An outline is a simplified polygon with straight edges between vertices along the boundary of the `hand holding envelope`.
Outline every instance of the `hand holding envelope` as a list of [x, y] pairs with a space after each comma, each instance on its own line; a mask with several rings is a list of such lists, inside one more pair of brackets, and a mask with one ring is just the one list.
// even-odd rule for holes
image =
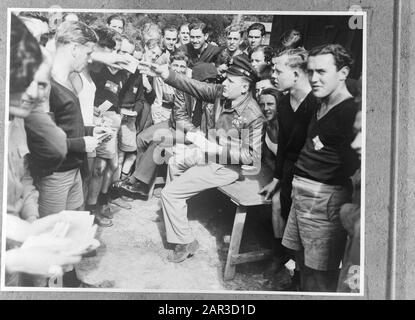
[[145, 74], [154, 77], [160, 77], [165, 80], [169, 75], [169, 68], [168, 64], [160, 65], [154, 63], [143, 61], [139, 61], [137, 68], [141, 74]]
[[139, 64], [139, 60], [138, 60], [132, 56], [128, 54], [123, 54], [123, 56], [126, 60], [129, 63], [122, 65], [123, 69], [124, 69], [133, 74], [136, 72], [138, 64]]

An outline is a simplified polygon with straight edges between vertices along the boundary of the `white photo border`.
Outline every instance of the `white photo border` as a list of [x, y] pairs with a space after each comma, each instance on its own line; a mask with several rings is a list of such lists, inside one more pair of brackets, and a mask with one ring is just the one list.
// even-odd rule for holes
[[[366, 181], [365, 177], [366, 161], [366, 122], [367, 80], [367, 12], [358, 6], [352, 6], [353, 10], [345, 11], [268, 11], [236, 10], [172, 10], [150, 9], [87, 9], [65, 8], [58, 6], [47, 8], [23, 8], [15, 7], [7, 9], [6, 65], [5, 110], [5, 131], [3, 160], [4, 165], [3, 174], [3, 191], [2, 226], [1, 254], [0, 291], [7, 292], [76, 292], [87, 293], [91, 292], [108, 293], [175, 293], [184, 294], [191, 293], [214, 294], [269, 295], [298, 296], [359, 297], [365, 296], [365, 230], [365, 187]], [[285, 291], [262, 291], [210, 290], [197, 290], [187, 291], [160, 289], [133, 289], [111, 288], [65, 288], [11, 287], [5, 286], [5, 263], [6, 243], [5, 222], [7, 218], [7, 195], [8, 131], [9, 97], [10, 53], [10, 42], [11, 14], [15, 11], [61, 12], [121, 13], [147, 13], [170, 14], [224, 14], [267, 15], [320, 16], [358, 16], [363, 18], [362, 69], [362, 140], [361, 173], [361, 225], [360, 236], [361, 240], [360, 247], [360, 293], [297, 292]]]

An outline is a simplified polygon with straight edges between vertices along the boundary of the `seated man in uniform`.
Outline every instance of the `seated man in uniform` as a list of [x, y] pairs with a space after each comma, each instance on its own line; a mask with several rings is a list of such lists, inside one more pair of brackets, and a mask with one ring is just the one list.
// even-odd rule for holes
[[[187, 217], [187, 200], [193, 196], [205, 190], [229, 184], [237, 180], [241, 171], [241, 164], [250, 165], [255, 168], [261, 163], [261, 138], [263, 131], [264, 117], [251, 92], [251, 86], [256, 77], [249, 60], [245, 55], [235, 56], [227, 72], [227, 78], [221, 85], [204, 83], [190, 79], [184, 76], [168, 70], [167, 65], [162, 66], [150, 65], [155, 74], [161, 77], [165, 82], [179, 90], [192, 95], [198, 99], [214, 103], [213, 119], [214, 127], [209, 131], [208, 140], [200, 130], [186, 132], [186, 139], [193, 144], [187, 148], [183, 145], [176, 145], [176, 155], [169, 160], [169, 171], [173, 168], [178, 173], [174, 178], [162, 191], [162, 204], [167, 238], [167, 242], [176, 244], [174, 251], [169, 255], [168, 260], [172, 262], [181, 262], [196, 252], [199, 246], [198, 242], [193, 236]], [[143, 67], [143, 72], [151, 72], [148, 67]]]

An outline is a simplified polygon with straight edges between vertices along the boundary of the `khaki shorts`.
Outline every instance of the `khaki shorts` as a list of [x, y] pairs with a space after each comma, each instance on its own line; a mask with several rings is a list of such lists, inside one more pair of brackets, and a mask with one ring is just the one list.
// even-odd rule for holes
[[121, 123], [121, 116], [113, 111], [108, 111], [102, 116], [111, 119], [112, 123], [112, 128], [114, 132], [111, 137], [109, 141], [103, 142], [96, 147], [96, 156], [105, 159], [113, 159], [118, 152], [118, 134]]
[[119, 137], [119, 144], [118, 146], [121, 151], [128, 152], [133, 152], [137, 151], [137, 135], [135, 123], [135, 118], [130, 119], [121, 121], [121, 125]]
[[39, 206], [39, 213], [41, 217], [58, 213], [64, 210], [73, 210], [77, 209], [83, 205], [84, 201], [81, 174], [79, 169], [75, 169], [63, 172], [55, 172], [51, 175], [42, 178], [37, 182], [36, 186], [39, 192], [39, 198], [38, 202]]
[[343, 256], [347, 234], [342, 225], [340, 219], [340, 207], [345, 203], [350, 200], [351, 194], [344, 186], [333, 186], [324, 184], [294, 175], [292, 195], [292, 204], [283, 238], [282, 244], [286, 247], [293, 250], [299, 251], [304, 249], [304, 261], [306, 266], [313, 269], [324, 271], [337, 269]]

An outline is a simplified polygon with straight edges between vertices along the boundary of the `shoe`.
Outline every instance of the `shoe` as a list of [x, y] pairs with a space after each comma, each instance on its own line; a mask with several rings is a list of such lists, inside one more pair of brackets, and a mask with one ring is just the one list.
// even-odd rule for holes
[[291, 283], [288, 290], [291, 291], [301, 291], [301, 285], [300, 272], [298, 271], [294, 271], [294, 273], [292, 277], [291, 278]]
[[128, 192], [139, 195], [144, 197], [148, 197], [149, 190], [148, 189], [148, 185], [145, 184], [139, 181], [132, 183], [128, 180], [120, 184], [120, 189], [121, 189]]
[[193, 242], [186, 244], [177, 244], [173, 252], [170, 253], [168, 257], [168, 261], [172, 262], [177, 263], [181, 262], [194, 255], [194, 253], [198, 250], [199, 246], [198, 240], [194, 240]]
[[122, 197], [118, 197], [118, 198], [113, 199], [109, 202], [112, 204], [122, 208], [128, 210], [132, 209], [132, 207], [129, 203], [122, 199]]
[[127, 181], [127, 179], [121, 180], [123, 179], [116, 181], [111, 184], [111, 188], [113, 189], [117, 189], [120, 188], [121, 184], [126, 181]]
[[[90, 251], [82, 255], [82, 258], [88, 258], [97, 256], [97, 251], [96, 249], [91, 251]], [[109, 221], [111, 221], [110, 219]]]
[[109, 227], [113, 226], [113, 222], [109, 219], [102, 216], [98, 214], [95, 215], [94, 223], [101, 227]]
[[99, 205], [98, 209], [98, 213], [99, 215], [104, 217], [108, 219], [113, 219], [114, 212], [112, 211], [111, 210], [109, 205], [107, 204], [103, 204], [105, 205]]

